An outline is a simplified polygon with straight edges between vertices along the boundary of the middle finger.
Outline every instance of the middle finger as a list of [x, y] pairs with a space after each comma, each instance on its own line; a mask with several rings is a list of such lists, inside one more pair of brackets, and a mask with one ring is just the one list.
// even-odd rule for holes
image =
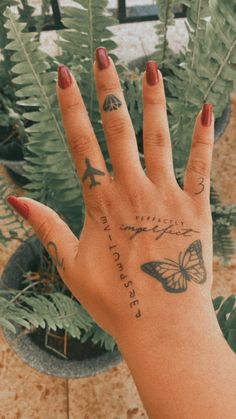
[[135, 133], [125, 100], [116, 69], [112, 59], [108, 57], [106, 48], [100, 47], [96, 49], [96, 60], [94, 63], [94, 73], [98, 98], [103, 125], [115, 178], [127, 179], [128, 177], [133, 179], [134, 173], [143, 175], [143, 170], [140, 161]]

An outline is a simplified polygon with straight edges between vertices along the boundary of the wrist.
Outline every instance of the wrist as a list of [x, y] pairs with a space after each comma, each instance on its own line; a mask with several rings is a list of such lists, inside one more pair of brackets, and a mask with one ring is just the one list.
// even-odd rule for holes
[[207, 345], [209, 341], [215, 338], [220, 338], [220, 341], [225, 340], [222, 333], [216, 317], [211, 298], [204, 298], [201, 294], [198, 299], [185, 296], [181, 296], [183, 300], [179, 301], [179, 306], [175, 305], [171, 306], [168, 298], [173, 296], [168, 295], [166, 300], [159, 301], [158, 306], [143, 304], [142, 309], [142, 316], [137, 319], [130, 319], [130, 321], [122, 322], [121, 326], [114, 331], [113, 335], [120, 349], [127, 353], [137, 351], [137, 345], [142, 344], [142, 348], [146, 347], [149, 348], [158, 346], [159, 350], [165, 351], [174, 346], [190, 348], [192, 346], [202, 348]]
[[236, 406], [234, 386], [236, 375], [236, 369], [235, 354], [229, 346], [224, 337], [217, 321], [212, 303], [210, 301], [200, 310], [190, 310], [182, 320], [173, 314], [172, 322], [163, 326], [157, 322], [151, 321], [141, 324], [132, 330], [126, 328], [117, 335], [116, 341], [129, 368], [144, 406], [150, 419], [165, 417], [188, 419], [190, 417], [194, 419], [201, 417], [225, 417], [233, 419]]

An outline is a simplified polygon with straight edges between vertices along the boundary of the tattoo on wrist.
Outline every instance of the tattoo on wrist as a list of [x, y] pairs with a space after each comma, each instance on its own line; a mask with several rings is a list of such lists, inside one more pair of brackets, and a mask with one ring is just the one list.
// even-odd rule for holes
[[82, 178], [82, 182], [83, 182], [89, 177], [91, 182], [89, 186], [91, 188], [94, 186], [100, 185], [101, 183], [95, 180], [95, 176], [105, 176], [105, 173], [100, 170], [95, 168], [91, 166], [90, 160], [87, 157], [85, 160], [86, 165], [86, 169], [84, 173]]
[[[64, 259], [59, 260], [58, 251], [56, 244], [52, 241], [49, 241], [46, 247], [48, 251], [56, 266], [56, 267], [60, 267], [63, 270], [65, 270], [64, 261]], [[55, 252], [55, 256], [51, 254], [53, 253], [51, 252]], [[49, 250], [52, 246], [53, 250]]]
[[200, 186], [200, 190], [199, 191], [194, 193], [196, 195], [200, 194], [204, 191], [205, 187], [204, 182], [204, 177], [198, 177], [199, 182], [198, 185]]
[[107, 112], [111, 112], [111, 111], [119, 109], [121, 107], [122, 103], [119, 98], [114, 95], [110, 94], [112, 95], [108, 95], [105, 100], [103, 106], [103, 110]]
[[204, 264], [202, 253], [202, 245], [200, 240], [193, 241], [183, 254], [179, 252], [178, 263], [172, 260], [167, 258], [160, 260], [148, 262], [141, 265], [141, 270], [161, 282], [164, 289], [169, 292], [174, 293], [180, 293], [186, 291], [188, 282], [193, 281], [198, 284], [204, 283], [206, 280], [206, 270]]
[[[126, 288], [130, 288], [129, 291], [129, 299], [130, 297], [129, 307], [132, 308], [136, 306], [139, 306], [139, 299], [137, 299], [136, 291], [134, 287], [133, 282], [128, 275], [125, 270], [121, 254], [117, 245], [113, 239], [112, 235], [112, 231], [107, 218], [106, 216], [101, 216], [100, 218], [103, 225], [103, 229], [106, 233], [107, 231], [108, 240], [109, 244], [108, 247], [112, 255], [114, 263], [115, 264], [118, 271], [119, 279], [123, 282], [123, 286]], [[135, 318], [140, 318], [141, 316], [141, 311], [140, 309], [136, 307], [135, 315], [134, 313]]]

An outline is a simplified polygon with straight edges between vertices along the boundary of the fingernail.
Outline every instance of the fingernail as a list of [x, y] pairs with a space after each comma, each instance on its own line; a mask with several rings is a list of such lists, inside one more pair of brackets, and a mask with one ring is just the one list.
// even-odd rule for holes
[[158, 83], [159, 79], [158, 70], [158, 66], [156, 62], [151, 60], [146, 62], [146, 79], [149, 85], [154, 85]]
[[212, 117], [212, 104], [210, 103], [204, 103], [202, 109], [201, 118], [201, 122], [203, 126], [209, 126], [211, 125]]
[[100, 70], [108, 68], [110, 64], [109, 59], [107, 52], [107, 49], [103, 47], [100, 47], [96, 48], [96, 61], [98, 66]]
[[69, 87], [72, 83], [72, 79], [71, 74], [67, 66], [65, 65], [59, 65], [58, 68], [58, 84], [60, 88], [65, 89]]
[[28, 206], [24, 203], [20, 202], [20, 201], [16, 196], [12, 195], [10, 195], [7, 199], [8, 203], [22, 216], [26, 219], [28, 219], [29, 214], [29, 210]]

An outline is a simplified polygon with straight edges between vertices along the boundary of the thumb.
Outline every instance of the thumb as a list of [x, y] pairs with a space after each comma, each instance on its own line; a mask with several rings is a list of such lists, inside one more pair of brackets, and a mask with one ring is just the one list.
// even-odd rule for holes
[[74, 234], [69, 227], [53, 209], [33, 199], [24, 197], [18, 197], [11, 195], [7, 198], [8, 203], [22, 216], [29, 222], [38, 238], [39, 238], [54, 262], [61, 277], [71, 290], [74, 293], [74, 288], [73, 279], [75, 271], [75, 264], [78, 251], [79, 240]]

